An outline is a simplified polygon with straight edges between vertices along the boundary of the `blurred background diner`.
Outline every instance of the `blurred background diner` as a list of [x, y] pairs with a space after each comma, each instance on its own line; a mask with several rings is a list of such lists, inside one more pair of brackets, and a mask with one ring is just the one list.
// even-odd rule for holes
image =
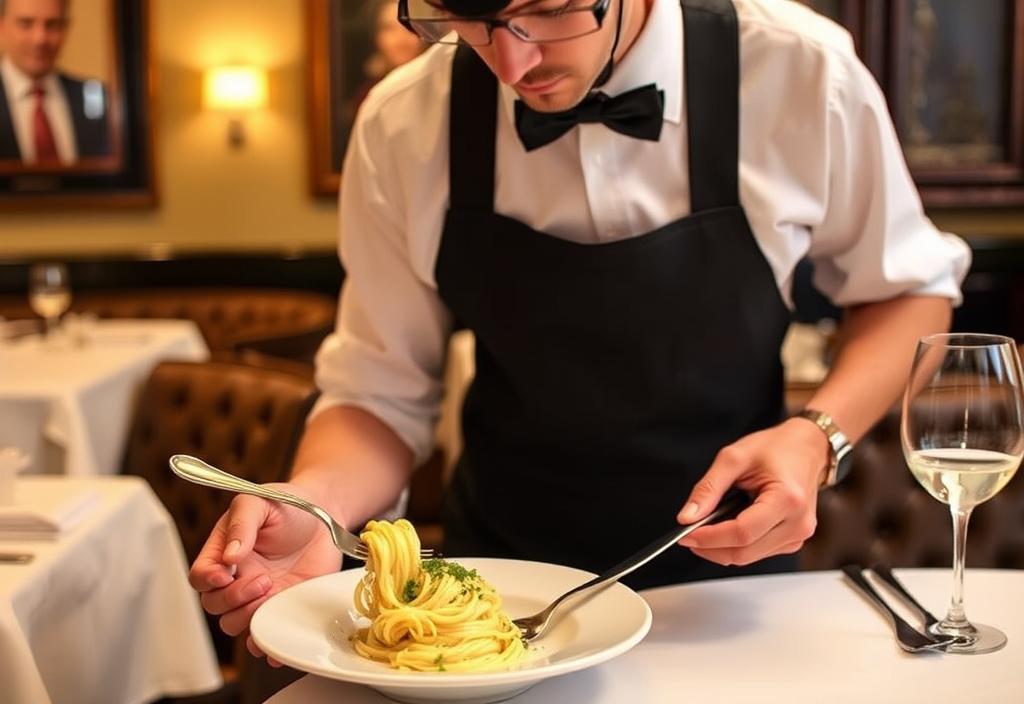
[[[0, 85], [0, 454], [17, 487], [0, 508], [0, 553], [32, 554], [29, 564], [0, 564], [0, 700], [21, 704], [80, 702], [260, 703], [303, 674], [270, 668], [201, 612], [186, 571], [232, 496], [181, 482], [166, 470], [169, 455], [189, 453], [258, 483], [285, 480], [306, 417], [317, 398], [313, 358], [334, 325], [344, 273], [338, 261], [338, 187], [353, 116], [372, 85], [426, 48], [396, 21], [397, 2], [337, 0], [0, 0], [0, 78], [23, 73], [18, 56], [29, 53], [15, 17], [50, 23], [60, 29], [52, 86], [73, 75], [75, 91], [24, 109], [6, 103], [12, 87]], [[807, 3], [846, 27], [887, 98], [910, 171], [934, 224], [965, 239], [974, 254], [952, 330], [1000, 334], [1024, 342], [1024, 4], [1018, 0], [820, 1]], [[900, 448], [898, 407], [856, 447], [850, 479], [820, 499], [818, 532], [800, 553], [801, 568], [819, 570], [878, 561], [901, 567], [949, 567], [952, 559], [948, 512], [913, 481]], [[414, 474], [404, 510], [428, 545], [440, 546], [440, 495], [460, 450], [459, 407], [473, 372], [473, 337], [463, 330], [452, 338], [435, 451]], [[828, 371], [840, 311], [813, 287], [813, 265], [803, 262], [793, 279], [794, 322], [783, 350], [789, 407], [796, 410]], [[968, 566], [1024, 569], [1024, 481], [1019, 478], [979, 511], [969, 534]], [[73, 115], [89, 123], [104, 149], [92, 149], [68, 127], [48, 127]], [[55, 110], [41, 129], [37, 110]], [[122, 590], [105, 589], [113, 574]], [[38, 157], [22, 159], [15, 144]]]

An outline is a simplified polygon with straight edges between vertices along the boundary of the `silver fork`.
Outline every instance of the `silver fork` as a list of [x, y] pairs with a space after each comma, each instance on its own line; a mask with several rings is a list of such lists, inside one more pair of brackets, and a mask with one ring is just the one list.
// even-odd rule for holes
[[863, 576], [861, 567], [856, 565], [844, 565], [842, 571], [855, 587], [874, 605], [886, 615], [894, 631], [899, 647], [905, 651], [913, 653], [934, 651], [943, 652], [960, 640], [953, 636], [935, 637], [922, 633], [911, 626], [895, 612], [868, 581]]
[[707, 517], [686, 526], [676, 525], [666, 534], [646, 546], [630, 557], [587, 582], [566, 592], [553, 601], [543, 610], [531, 616], [514, 619], [513, 623], [521, 630], [523, 638], [528, 641], [536, 638], [547, 628], [554, 613], [567, 599], [592, 594], [606, 587], [645, 564], [675, 544], [689, 533], [706, 524], [724, 518], [728, 515], [738, 512], [750, 505], [750, 498], [744, 493], [737, 490], [726, 495], [715, 509]]
[[[337, 548], [344, 554], [356, 559], [365, 561], [369, 555], [366, 544], [357, 536], [346, 529], [336, 521], [322, 508], [306, 500], [285, 492], [254, 483], [226, 472], [192, 456], [179, 454], [171, 457], [169, 463], [173, 472], [180, 477], [196, 484], [255, 496], [296, 507], [313, 515], [326, 525]], [[434, 550], [424, 549], [419, 552], [421, 557], [433, 557]]]

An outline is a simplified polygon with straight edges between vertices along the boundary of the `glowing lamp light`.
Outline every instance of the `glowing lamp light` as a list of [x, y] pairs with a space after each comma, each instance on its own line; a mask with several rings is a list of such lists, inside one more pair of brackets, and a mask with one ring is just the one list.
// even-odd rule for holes
[[267, 104], [268, 91], [266, 71], [248, 66], [222, 66], [208, 70], [205, 77], [204, 94], [204, 103], [208, 108], [236, 113], [229, 122], [229, 143], [234, 147], [242, 147], [246, 139], [244, 125], [238, 113], [243, 113], [263, 107]]

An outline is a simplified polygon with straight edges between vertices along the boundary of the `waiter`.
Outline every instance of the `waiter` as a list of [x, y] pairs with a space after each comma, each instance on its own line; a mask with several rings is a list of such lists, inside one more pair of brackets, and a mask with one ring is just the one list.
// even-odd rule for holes
[[[918, 337], [946, 329], [970, 255], [962, 240], [938, 232], [922, 213], [879, 91], [842, 30], [798, 4], [771, 0], [602, 0], [407, 0], [398, 8], [403, 23], [437, 46], [378, 85], [360, 111], [345, 164], [341, 194], [341, 257], [347, 273], [337, 329], [318, 356], [318, 381], [324, 394], [307, 428], [289, 488], [317, 501], [352, 529], [395, 503], [413, 467], [429, 453], [448, 335], [459, 324], [476, 333], [476, 374], [464, 406], [465, 449], [449, 488], [445, 509], [445, 554], [527, 558], [601, 571], [659, 535], [675, 520], [686, 524], [709, 513], [733, 484], [751, 494], [755, 504], [731, 521], [703, 528], [632, 576], [634, 587], [792, 567], [794, 554], [815, 529], [816, 492], [843, 472], [838, 457], [888, 409], [902, 388]], [[270, 595], [300, 580], [337, 569], [339, 558], [326, 532], [309, 516], [250, 497], [238, 497], [213, 532], [190, 575], [206, 607], [230, 634], [243, 633], [255, 608]], [[792, 271], [804, 255], [817, 262], [816, 285], [846, 310], [840, 351], [826, 380], [800, 417], [784, 418], [780, 347], [789, 321]]]

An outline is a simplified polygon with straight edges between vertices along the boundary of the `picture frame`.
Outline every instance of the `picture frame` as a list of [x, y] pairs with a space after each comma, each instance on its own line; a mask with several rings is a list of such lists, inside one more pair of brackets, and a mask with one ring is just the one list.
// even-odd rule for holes
[[350, 106], [358, 76], [352, 69], [358, 55], [369, 53], [368, 38], [353, 31], [356, 3], [346, 3], [335, 0], [307, 0], [310, 80], [309, 88], [311, 188], [314, 195], [324, 197], [337, 196], [340, 184], [341, 166], [354, 119]]
[[886, 90], [895, 123], [910, 169], [928, 207], [1017, 206], [1024, 204], [1024, 0], [983, 0], [966, 4], [954, 0], [893, 0], [889, 7], [888, 63], [886, 74]]
[[[67, 37], [54, 74], [65, 92], [70, 115], [65, 131], [74, 135], [76, 148], [70, 160], [62, 153], [60, 163], [41, 164], [28, 161], [10, 139], [23, 140], [16, 133], [6, 99], [1, 107], [6, 109], [6, 124], [0, 113], [0, 210], [47, 209], [63, 206], [95, 208], [128, 208], [151, 207], [157, 203], [153, 144], [154, 88], [150, 26], [150, 4], [148, 0], [99, 0], [105, 7], [98, 13], [81, 10], [71, 16]], [[79, 28], [85, 36], [75, 50], [75, 33]]]
[[310, 156], [310, 181], [312, 195], [337, 198], [341, 179], [341, 168], [355, 116], [359, 106], [371, 87], [392, 69], [418, 55], [426, 46], [397, 22], [397, 0], [368, 0], [358, 3], [341, 0], [306, 0], [307, 23]]

